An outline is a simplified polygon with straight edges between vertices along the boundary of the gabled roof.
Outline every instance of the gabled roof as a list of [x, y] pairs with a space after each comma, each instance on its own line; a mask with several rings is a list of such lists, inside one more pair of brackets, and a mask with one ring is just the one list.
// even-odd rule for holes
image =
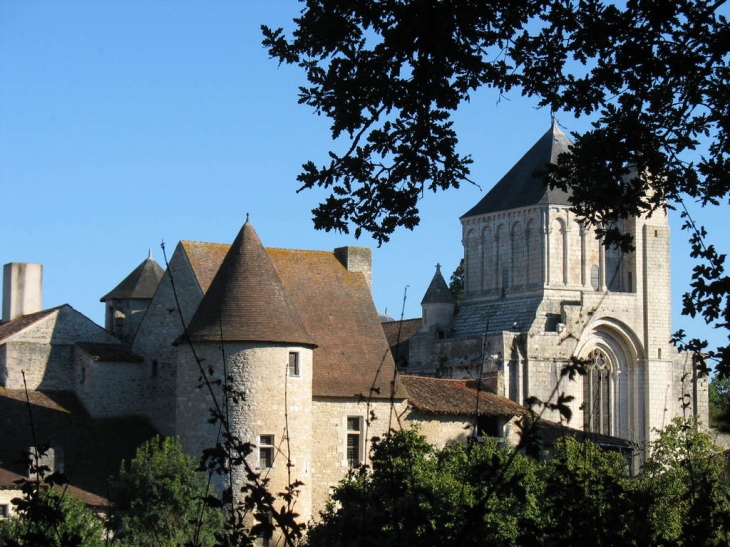
[[446, 283], [440, 269], [440, 264], [436, 264], [436, 271], [428, 288], [420, 304], [455, 304], [456, 300], [453, 294]]
[[2, 342], [9, 337], [22, 331], [28, 327], [59, 310], [68, 304], [66, 304], [31, 314], [24, 315], [0, 325], [0, 342]]
[[401, 375], [401, 380], [407, 391], [409, 404], [418, 410], [429, 413], [468, 416], [477, 414], [481, 416], [492, 417], [496, 416], [509, 417], [526, 414], [527, 409], [507, 398], [499, 396], [485, 389], [477, 390], [477, 380], [457, 380], [415, 376]]
[[[314, 351], [313, 395], [324, 397], [371, 397], [376, 399], [405, 397], [399, 381], [395, 376], [393, 360], [373, 303], [367, 279], [363, 274], [348, 271], [331, 251], [316, 251], [266, 248], [266, 252], [304, 326], [317, 346]], [[205, 293], [212, 285], [212, 280], [228, 250], [228, 245], [199, 242], [183, 241], [180, 245], [190, 264], [201, 288]]]
[[150, 256], [137, 267], [120, 283], [108, 293], [99, 300], [103, 302], [112, 299], [152, 299], [159, 283], [165, 271]]
[[[77, 397], [72, 392], [49, 392], [29, 391], [30, 411], [24, 390], [7, 390], [0, 387], [0, 480], [0, 488], [14, 488], [13, 481], [26, 473], [25, 466], [21, 460], [22, 453], [33, 445], [33, 433], [39, 445], [48, 444], [63, 449], [65, 475], [69, 478], [71, 494], [90, 505], [103, 506], [107, 503], [109, 477], [118, 472], [122, 459], [131, 459], [139, 445], [157, 433], [143, 418], [108, 419], [92, 419], [86, 413]], [[33, 432], [30, 423], [31, 414], [33, 419]]]
[[559, 189], [549, 189], [542, 177], [536, 176], [537, 171], [545, 170], [548, 164], [556, 162], [558, 155], [565, 152], [569, 152], [572, 142], [558, 127], [554, 120], [552, 126], [488, 193], [479, 203], [462, 216], [462, 219], [495, 212], [542, 204], [569, 205], [569, 194]]
[[252, 225], [247, 220], [227, 252], [213, 280], [205, 293], [188, 326], [188, 335], [192, 341], [248, 341], [298, 344], [312, 346], [316, 344], [305, 327], [282, 282]]

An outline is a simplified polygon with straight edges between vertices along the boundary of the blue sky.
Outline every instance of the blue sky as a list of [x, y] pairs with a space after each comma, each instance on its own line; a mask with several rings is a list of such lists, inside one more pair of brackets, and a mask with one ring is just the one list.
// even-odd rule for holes
[[[371, 239], [313, 230], [310, 211], [325, 194], [315, 190], [297, 194], [296, 177], [305, 161], [323, 162], [331, 145], [327, 120], [297, 103], [297, 88], [305, 81], [298, 68], [277, 65], [261, 46], [260, 24], [288, 28], [301, 7], [295, 0], [41, 1], [0, 0], [0, 186], [2, 190], [0, 260], [44, 263], [44, 308], [66, 303], [103, 324], [103, 305], [98, 301], [147, 256], [148, 250], [162, 264], [161, 241], [170, 254], [179, 240], [231, 242], [248, 214], [265, 246], [328, 250], [348, 244], [374, 245]], [[517, 94], [500, 99], [496, 94], [481, 93], [456, 118], [462, 151], [474, 155], [473, 178], [481, 187], [467, 185], [456, 191], [425, 195], [421, 208], [422, 222], [413, 232], [399, 230], [388, 244], [374, 250], [373, 293], [378, 310], [399, 318], [407, 286], [405, 317], [420, 316], [420, 301], [439, 262], [447, 279], [462, 255], [459, 216], [471, 208], [549, 127], [551, 115]], [[723, 341], [715, 332], [679, 316], [681, 293], [690, 277], [686, 245], [675, 214], [673, 218], [673, 325]], [[714, 244], [727, 250], [722, 231], [721, 211], [693, 210], [701, 222], [716, 228]], [[565, 132], [585, 130], [588, 121], [564, 116], [558, 119]]]

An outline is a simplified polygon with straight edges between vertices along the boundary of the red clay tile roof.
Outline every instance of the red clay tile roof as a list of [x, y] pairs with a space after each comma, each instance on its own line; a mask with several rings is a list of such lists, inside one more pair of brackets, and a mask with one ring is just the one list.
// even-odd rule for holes
[[476, 411], [480, 416], [501, 416], [510, 417], [527, 413], [527, 409], [505, 397], [499, 396], [484, 389], [477, 391], [475, 380], [456, 380], [417, 376], [401, 375], [401, 380], [407, 391], [409, 404], [421, 411], [439, 414], [462, 415], [474, 415]]
[[390, 346], [393, 347], [400, 343], [407, 341], [421, 328], [422, 322], [422, 318], [417, 318], [400, 321], [387, 321], [380, 323]]
[[[28, 393], [36, 438], [39, 445], [46, 443], [63, 448], [65, 473], [69, 479], [73, 495], [92, 505], [105, 505], [108, 494], [108, 478], [118, 472], [122, 459], [132, 459], [138, 446], [155, 435], [156, 431], [145, 420], [136, 418], [114, 419], [90, 419], [75, 395], [69, 392], [44, 392], [32, 391]], [[0, 484], [0, 488], [13, 488], [12, 480], [26, 473], [25, 465], [21, 460], [23, 452], [33, 445], [28, 407], [25, 391], [0, 389]]]
[[230, 247], [230, 244], [190, 241], [180, 241], [179, 246], [188, 260], [203, 293], [207, 291]]
[[76, 345], [96, 361], [111, 362], [139, 363], [144, 361], [142, 357], [134, 353], [121, 344], [112, 344], [83, 342], [77, 342]]
[[165, 271], [151, 258], [147, 258], [113, 289], [99, 300], [103, 302], [112, 299], [152, 299], [162, 277]]
[[35, 323], [57, 311], [61, 308], [68, 305], [66, 304], [31, 314], [24, 315], [0, 325], [0, 342], [21, 331]]
[[349, 397], [358, 395], [375, 398], [401, 398], [405, 396], [394, 373], [394, 363], [373, 302], [368, 281], [362, 273], [349, 272], [331, 252], [281, 249], [266, 249], [302, 317], [306, 327], [319, 347], [314, 351], [313, 395], [318, 396]]
[[230, 247], [219, 269], [199, 305], [188, 326], [188, 334], [193, 341], [247, 341], [289, 343], [311, 346], [317, 345], [304, 326], [298, 312], [284, 286], [252, 225], [247, 221]]
[[[318, 346], [314, 351], [313, 395], [331, 397], [371, 396], [375, 398], [405, 397], [398, 379], [392, 384], [394, 377], [394, 364], [373, 303], [367, 280], [363, 274], [348, 272], [335, 256], [333, 252], [279, 249], [268, 248], [267, 252], [306, 329]], [[228, 248], [228, 245], [186, 241], [181, 244], [202, 289], [207, 289]]]
[[400, 321], [390, 321], [380, 322], [389, 344], [391, 352], [399, 370], [402, 370], [408, 367], [409, 351], [409, 340], [422, 327], [422, 319], [419, 318]]

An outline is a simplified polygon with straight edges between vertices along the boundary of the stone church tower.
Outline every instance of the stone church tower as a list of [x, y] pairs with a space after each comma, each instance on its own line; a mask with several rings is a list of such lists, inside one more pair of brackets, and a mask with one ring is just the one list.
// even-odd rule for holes
[[[523, 404], [530, 395], [554, 403], [557, 392], [574, 396], [570, 427], [617, 437], [643, 444], [651, 438], [653, 429], [665, 427], [675, 415], [699, 414], [707, 424], [707, 381], [696, 378], [689, 359], [677, 353], [671, 343], [669, 229], [666, 214], [659, 210], [650, 217], [628, 219], [621, 228], [635, 237], [635, 251], [627, 254], [602, 246], [593, 229], [583, 226], [571, 211], [566, 192], [549, 188], [534, 174], [568, 150], [572, 141], [554, 124], [481, 201], [461, 217], [465, 267], [465, 291], [453, 320], [447, 325], [430, 322], [424, 302], [423, 329], [410, 340], [409, 372], [458, 378], [481, 376], [493, 390]], [[561, 368], [574, 357], [590, 362], [588, 374], [573, 381], [561, 378]], [[558, 421], [557, 412], [543, 417]]]

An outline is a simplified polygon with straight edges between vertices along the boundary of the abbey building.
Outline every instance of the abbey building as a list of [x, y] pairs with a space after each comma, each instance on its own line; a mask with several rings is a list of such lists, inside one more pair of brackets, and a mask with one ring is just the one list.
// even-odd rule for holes
[[[627, 219], [621, 229], [634, 236], [635, 252], [626, 253], [602, 246], [594, 230], [581, 224], [571, 211], [566, 192], [547, 188], [536, 173], [571, 146], [568, 137], [554, 124], [484, 198], [461, 217], [465, 281], [464, 293], [457, 306], [438, 269], [422, 303], [422, 328], [409, 340], [408, 373], [454, 378], [483, 377], [496, 393], [524, 405], [530, 396], [555, 404], [558, 393], [573, 396], [571, 427], [593, 433], [611, 435], [642, 446], [652, 438], [652, 430], [666, 426], [674, 416], [698, 414], [707, 425], [707, 380], [698, 378], [688, 356], [678, 354], [670, 342], [671, 326], [669, 230], [666, 214], [661, 209], [648, 218]], [[563, 366], [576, 359], [587, 363], [587, 374], [571, 381], [561, 376]], [[557, 422], [561, 418], [555, 411], [544, 416]]]

